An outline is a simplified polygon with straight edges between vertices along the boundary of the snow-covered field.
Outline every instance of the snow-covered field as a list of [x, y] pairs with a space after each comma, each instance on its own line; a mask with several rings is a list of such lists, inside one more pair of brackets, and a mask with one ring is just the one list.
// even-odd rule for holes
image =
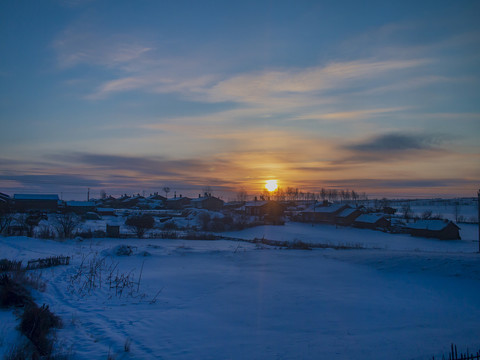
[[[63, 242], [17, 237], [0, 237], [0, 258], [24, 260], [62, 254], [73, 257], [70, 265], [42, 270], [42, 277], [48, 281], [45, 292], [33, 292], [38, 304], [48, 303], [52, 311], [62, 317], [64, 325], [57, 333], [58, 344], [76, 359], [106, 358], [109, 353], [119, 359], [427, 359], [447, 353], [451, 342], [463, 349], [480, 349], [480, 257], [476, 240], [477, 225], [462, 225], [462, 241], [444, 241], [332, 226], [288, 223], [284, 226], [263, 226], [224, 234], [236, 238], [264, 237], [268, 239], [361, 245], [364, 249], [346, 250], [316, 249], [311, 251], [279, 249], [235, 241], [202, 241], [138, 239], [99, 239]], [[91, 292], [81, 290], [86, 281], [74, 280], [82, 261], [87, 264], [94, 259], [102, 261], [102, 279]], [[18, 334], [15, 329], [17, 322], [11, 311], [0, 310], [0, 354], [5, 353]], [[120, 295], [108, 286], [107, 276], [114, 265], [118, 275], [128, 275], [136, 282], [141, 278], [139, 287], [134, 285]], [[131, 256], [115, 255], [121, 244], [134, 246]], [[123, 350], [128, 338], [131, 343], [130, 352]]]

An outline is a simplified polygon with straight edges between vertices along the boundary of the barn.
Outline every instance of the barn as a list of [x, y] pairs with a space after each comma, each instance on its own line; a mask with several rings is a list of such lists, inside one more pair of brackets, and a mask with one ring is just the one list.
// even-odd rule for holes
[[347, 226], [351, 225], [362, 213], [359, 209], [353, 208], [346, 208], [336, 216], [336, 221], [335, 219], [336, 224], [340, 225]]
[[358, 228], [375, 229], [385, 229], [390, 228], [390, 221], [382, 214], [362, 214], [353, 222], [353, 226]]
[[407, 231], [409, 233], [413, 236], [433, 238], [444, 240], [452, 240], [461, 239], [459, 231], [461, 229], [451, 221], [445, 220], [419, 220], [418, 222], [412, 223], [406, 225]]
[[300, 213], [302, 221], [307, 222], [316, 222], [335, 223], [336, 216], [346, 209], [351, 208], [345, 204], [335, 204], [330, 206], [313, 206], [310, 208], [305, 210]]

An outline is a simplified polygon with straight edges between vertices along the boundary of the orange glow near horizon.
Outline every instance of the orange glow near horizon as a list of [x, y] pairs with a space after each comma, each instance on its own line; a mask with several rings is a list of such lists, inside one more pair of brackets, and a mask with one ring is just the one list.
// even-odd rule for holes
[[270, 192], [276, 191], [275, 190], [279, 187], [278, 186], [277, 180], [267, 180], [265, 186], [266, 189]]

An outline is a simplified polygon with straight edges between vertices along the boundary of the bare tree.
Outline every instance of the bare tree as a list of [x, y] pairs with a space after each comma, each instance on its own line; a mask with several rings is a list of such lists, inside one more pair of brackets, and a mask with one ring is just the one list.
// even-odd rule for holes
[[432, 210], [425, 210], [422, 214], [422, 219], [427, 220], [432, 218]]
[[320, 196], [323, 202], [324, 201], [325, 201], [327, 197], [327, 190], [324, 189], [326, 188], [322, 188], [320, 192]]
[[385, 208], [390, 206], [390, 202], [387, 198], [383, 197], [380, 201], [380, 206], [382, 209], [383, 210]]
[[454, 212], [455, 222], [457, 223], [459, 221], [460, 213], [460, 205], [458, 201], [455, 201], [454, 206]]
[[285, 200], [285, 192], [282, 187], [278, 187], [275, 191], [274, 193], [278, 202], [279, 201]]
[[413, 215], [413, 212], [409, 203], [405, 203], [402, 207], [401, 210], [403, 214], [403, 216], [406, 220], [410, 219]]
[[288, 201], [289, 200], [295, 200], [295, 189], [292, 187], [287, 187], [286, 193]]
[[331, 192], [331, 199], [334, 203], [338, 198], [338, 190], [336, 189], [332, 189]]
[[205, 186], [204, 186], [202, 190], [203, 192], [206, 196], [211, 196], [211, 195], [213, 192], [213, 190], [211, 186], [209, 185]]
[[107, 195], [105, 190], [102, 189], [100, 192], [100, 198], [102, 199], [106, 199]]
[[168, 194], [170, 191], [170, 187], [166, 186], [164, 188], [163, 186], [163, 191], [164, 191], [166, 196], [165, 196], [168, 200]]
[[241, 188], [238, 192], [237, 190], [236, 197], [237, 201], [239, 201], [243, 202], [247, 201], [248, 195], [245, 189], [243, 188]]
[[359, 197], [358, 193], [356, 193], [353, 189], [351, 192], [351, 199], [355, 202], [353, 203], [357, 204], [357, 201]]
[[57, 214], [54, 225], [58, 236], [63, 239], [72, 237], [74, 231], [78, 225], [80, 221], [76, 214], [70, 212], [70, 213]]
[[9, 227], [13, 219], [13, 218], [12, 214], [8, 213], [3, 213], [5, 214], [0, 214], [0, 234], [3, 234]]

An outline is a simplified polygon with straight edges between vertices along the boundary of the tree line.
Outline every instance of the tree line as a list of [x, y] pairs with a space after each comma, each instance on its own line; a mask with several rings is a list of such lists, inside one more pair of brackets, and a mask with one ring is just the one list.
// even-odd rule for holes
[[[259, 199], [270, 199], [280, 201], [290, 201], [307, 200], [328, 201], [332, 202], [339, 201], [351, 201], [355, 202], [369, 200], [366, 192], [360, 193], [354, 190], [342, 189], [331, 189], [321, 188], [320, 191], [316, 192], [303, 191], [297, 188], [291, 187], [281, 188], [283, 187], [278, 187], [275, 191], [271, 192], [265, 189], [264, 189]], [[248, 201], [248, 193], [243, 189], [237, 192], [237, 201]]]

